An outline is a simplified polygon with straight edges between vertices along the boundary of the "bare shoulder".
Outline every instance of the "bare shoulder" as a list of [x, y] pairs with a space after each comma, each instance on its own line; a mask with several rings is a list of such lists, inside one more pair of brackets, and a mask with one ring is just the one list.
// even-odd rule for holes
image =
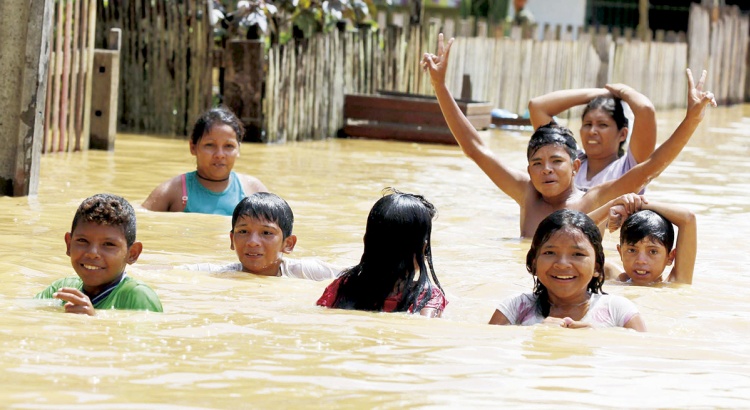
[[184, 206], [181, 201], [182, 195], [182, 187], [181, 174], [171, 178], [157, 186], [143, 203], [142, 206], [146, 209], [153, 211], [168, 212], [180, 212], [184, 210]]
[[256, 192], [268, 192], [268, 190], [262, 182], [257, 178], [250, 175], [237, 173], [238, 176], [241, 182], [246, 195], [249, 195]]

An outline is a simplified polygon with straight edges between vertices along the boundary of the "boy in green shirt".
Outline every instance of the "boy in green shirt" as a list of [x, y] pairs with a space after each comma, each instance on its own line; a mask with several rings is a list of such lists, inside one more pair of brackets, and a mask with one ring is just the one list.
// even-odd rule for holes
[[160, 300], [154, 291], [145, 284], [126, 275], [125, 270], [126, 265], [136, 262], [142, 250], [142, 242], [135, 242], [136, 232], [136, 219], [134, 209], [124, 198], [109, 194], [97, 194], [83, 201], [79, 207], [73, 219], [71, 231], [65, 234], [67, 253], [78, 276], [60, 279], [34, 297], [40, 299], [54, 298], [62, 300], [67, 313], [95, 315], [95, 309], [116, 309], [162, 311]]

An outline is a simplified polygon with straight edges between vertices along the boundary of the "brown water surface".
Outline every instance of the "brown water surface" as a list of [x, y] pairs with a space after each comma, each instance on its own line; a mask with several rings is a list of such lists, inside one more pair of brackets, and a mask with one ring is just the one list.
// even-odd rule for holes
[[[313, 305], [327, 283], [237, 275], [217, 276], [157, 267], [186, 263], [235, 261], [228, 240], [229, 217], [138, 211], [138, 237], [145, 251], [128, 273], [150, 284], [161, 297], [165, 314], [102, 310], [96, 318], [64, 314], [59, 307], [29, 299], [57, 278], [74, 275], [62, 241], [79, 201], [99, 191], [120, 194], [137, 206], [160, 181], [195, 168], [186, 141], [119, 134], [114, 153], [92, 151], [44, 156], [38, 197], [0, 199], [0, 270], [3, 280], [0, 306], [6, 313], [0, 329], [0, 400], [5, 408], [148, 409], [155, 408], [314, 408], [501, 407], [750, 407], [750, 257], [747, 250], [750, 227], [750, 105], [713, 109], [680, 157], [649, 188], [650, 199], [681, 203], [698, 214], [699, 244], [694, 285], [645, 288], [605, 284], [605, 291], [627, 297], [638, 305], [650, 331], [646, 335], [622, 329], [578, 330], [544, 327], [486, 326], [499, 300], [532, 289], [532, 280], [523, 263], [529, 242], [519, 240], [518, 208], [457, 147], [359, 140], [332, 140], [281, 145], [244, 145], [235, 170], [258, 176], [270, 189], [287, 199], [294, 210], [299, 241], [293, 257], [314, 256], [343, 267], [358, 262], [367, 212], [385, 186], [425, 194], [440, 210], [432, 234], [435, 266], [450, 302], [443, 319], [429, 320], [416, 316], [328, 310]], [[524, 168], [528, 131], [492, 131], [484, 134], [494, 150], [514, 167]], [[677, 125], [685, 111], [658, 112], [661, 143]], [[605, 237], [607, 257], [616, 257], [614, 236]]]

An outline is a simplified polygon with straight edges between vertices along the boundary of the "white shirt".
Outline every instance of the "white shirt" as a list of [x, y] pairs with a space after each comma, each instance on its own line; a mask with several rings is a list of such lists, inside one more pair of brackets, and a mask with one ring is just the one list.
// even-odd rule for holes
[[[614, 295], [591, 294], [588, 311], [580, 321], [590, 324], [594, 327], [624, 327], [627, 322], [639, 313], [637, 307], [629, 300], [623, 297]], [[522, 325], [532, 325], [543, 322], [545, 318], [537, 312], [536, 307], [537, 296], [532, 293], [525, 293], [506, 299], [496, 307], [508, 320], [511, 324]]]
[[[332, 279], [338, 277], [342, 269], [337, 268], [323, 262], [315, 258], [288, 259], [284, 258], [281, 262], [277, 276], [281, 276], [295, 278], [319, 281]], [[230, 263], [231, 264], [222, 265], [206, 263], [183, 265], [178, 266], [177, 269], [193, 271], [220, 272], [244, 271], [240, 262]]]

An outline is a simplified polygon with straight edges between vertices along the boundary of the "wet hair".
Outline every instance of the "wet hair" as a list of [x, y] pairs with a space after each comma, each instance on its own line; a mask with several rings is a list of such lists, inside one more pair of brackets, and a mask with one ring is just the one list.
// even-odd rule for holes
[[577, 158], [577, 145], [572, 132], [567, 128], [559, 125], [553, 121], [545, 125], [540, 126], [532, 135], [529, 141], [527, 151], [527, 159], [529, 159], [542, 147], [550, 145], [558, 145], [564, 147], [571, 159], [571, 162]]
[[534, 276], [535, 283], [533, 293], [537, 296], [536, 309], [543, 317], [548, 317], [550, 310], [550, 304], [548, 291], [538, 278], [536, 272], [536, 260], [540, 249], [555, 233], [566, 228], [577, 229], [587, 237], [595, 252], [595, 268], [600, 274], [592, 278], [588, 285], [588, 290], [592, 293], [600, 293], [605, 294], [602, 290], [604, 279], [603, 269], [605, 261], [605, 257], [602, 244], [602, 236], [594, 221], [583, 212], [563, 209], [554, 212], [545, 218], [539, 225], [534, 235], [531, 246], [527, 254], [526, 265], [528, 272]]
[[136, 238], [136, 218], [134, 210], [127, 200], [119, 196], [105, 193], [101, 193], [92, 196], [84, 200], [79, 206], [74, 216], [71, 228], [71, 234], [75, 232], [77, 225], [82, 222], [89, 222], [101, 225], [107, 225], [120, 227], [124, 234], [126, 241], [128, 247], [132, 246]]
[[[371, 311], [382, 311], [387, 298], [398, 284], [404, 284], [403, 293], [394, 311], [400, 312], [410, 311], [417, 314], [432, 297], [432, 289], [428, 268], [435, 285], [442, 290], [433, 268], [430, 238], [433, 218], [436, 214], [436, 208], [422, 196], [400, 192], [394, 189], [386, 189], [386, 194], [376, 202], [369, 213], [364, 240], [364, 250], [360, 263], [342, 272], [341, 281], [333, 306], [338, 308]], [[418, 279], [414, 280], [416, 274], [415, 259], [419, 268]], [[424, 291], [425, 297], [419, 297]]]
[[196, 145], [200, 139], [211, 131], [214, 126], [223, 124], [229, 126], [235, 133], [238, 143], [241, 142], [244, 135], [244, 126], [238, 117], [228, 108], [221, 106], [206, 111], [196, 122], [193, 128], [191, 136], [191, 142]]
[[655, 240], [665, 246], [667, 253], [671, 252], [674, 242], [674, 228], [671, 222], [659, 213], [649, 210], [641, 210], [630, 215], [624, 222], [620, 229], [620, 244], [634, 245], [645, 238], [650, 238]]
[[285, 200], [275, 194], [266, 192], [257, 192], [242, 199], [235, 208], [232, 215], [232, 228], [231, 232], [234, 232], [234, 228], [239, 218], [245, 216], [254, 219], [275, 223], [279, 225], [285, 239], [292, 234], [294, 220], [294, 216], [291, 208]]
[[[597, 97], [593, 99], [586, 105], [582, 114], [582, 119], [591, 110], [599, 109], [608, 113], [615, 122], [618, 130], [622, 130], [624, 128], [629, 126], [628, 118], [625, 115], [621, 99], [610, 97]], [[624, 156], [624, 149], [625, 139], [620, 144], [618, 150], [618, 157]]]

